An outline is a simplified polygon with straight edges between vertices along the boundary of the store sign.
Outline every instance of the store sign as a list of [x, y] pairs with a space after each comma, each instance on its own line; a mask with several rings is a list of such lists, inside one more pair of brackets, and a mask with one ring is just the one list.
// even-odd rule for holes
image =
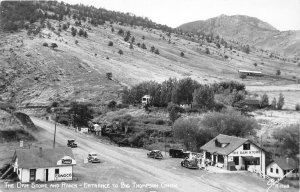
[[62, 159], [62, 164], [72, 164], [72, 159]]
[[249, 150], [246, 150], [242, 151], [236, 151], [231, 154], [236, 155], [249, 155], [258, 154], [261, 152], [259, 151], [249, 151], [251, 150], [247, 151]]
[[72, 173], [66, 173], [64, 174], [55, 174], [55, 179], [58, 180], [71, 180], [72, 178]]

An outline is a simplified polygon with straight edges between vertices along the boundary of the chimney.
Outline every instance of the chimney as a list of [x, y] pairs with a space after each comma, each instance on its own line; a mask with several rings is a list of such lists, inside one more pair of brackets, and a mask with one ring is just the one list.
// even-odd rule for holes
[[42, 147], [39, 147], [39, 154], [38, 152], [39, 157], [42, 157]]

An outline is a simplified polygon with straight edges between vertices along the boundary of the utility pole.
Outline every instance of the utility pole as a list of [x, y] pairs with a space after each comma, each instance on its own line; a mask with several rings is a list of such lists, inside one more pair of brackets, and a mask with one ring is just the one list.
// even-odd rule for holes
[[55, 124], [54, 137], [53, 144], [53, 148], [55, 148], [56, 132], [56, 125], [57, 113], [56, 115], [55, 110], [53, 107], [52, 110], [53, 111], [55, 115], [55, 119], [53, 120], [55, 120]]
[[261, 142], [260, 141], [261, 144], [260, 149], [261, 147], [260, 152], [260, 168], [263, 178], [265, 173], [262, 173], [262, 135], [260, 136]]
[[166, 132], [164, 130], [164, 142], [165, 154], [166, 156]]

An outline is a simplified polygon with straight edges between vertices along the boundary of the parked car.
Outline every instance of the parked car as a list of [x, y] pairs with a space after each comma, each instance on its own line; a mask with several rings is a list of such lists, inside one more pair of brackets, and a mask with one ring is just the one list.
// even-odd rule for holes
[[67, 145], [68, 147], [75, 148], [77, 147], [77, 144], [76, 144], [74, 139], [70, 139], [69, 141], [68, 139]]
[[163, 157], [163, 156], [160, 150], [152, 150], [148, 152], [147, 155], [148, 157], [156, 159], [162, 159]]
[[169, 156], [171, 156], [173, 158], [184, 158], [185, 154], [183, 150], [184, 149], [170, 149], [169, 152]]
[[187, 157], [181, 161], [181, 166], [184, 167], [192, 169], [199, 169], [198, 163], [198, 159], [194, 156], [190, 156], [192, 157]]
[[100, 163], [100, 159], [98, 158], [97, 153], [92, 152], [90, 153], [89, 153], [87, 158], [88, 160], [88, 162], [95, 163]]

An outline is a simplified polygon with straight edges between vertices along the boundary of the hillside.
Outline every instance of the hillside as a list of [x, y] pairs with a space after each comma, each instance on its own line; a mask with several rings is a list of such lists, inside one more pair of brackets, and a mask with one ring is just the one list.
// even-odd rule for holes
[[[269, 56], [270, 52], [262, 51], [252, 47], [251, 52], [247, 54], [234, 48], [222, 46], [218, 48], [214, 42], [201, 41], [201, 43], [181, 34], [139, 25], [132, 25], [115, 21], [107, 21], [98, 25], [92, 24], [89, 17], [84, 20], [73, 16], [79, 12], [73, 7], [68, 15], [63, 15], [62, 20], [52, 19], [38, 20], [28, 25], [28, 29], [19, 29], [15, 32], [0, 32], [0, 65], [0, 96], [5, 100], [10, 100], [18, 106], [47, 105], [54, 101], [68, 102], [77, 100], [90, 102], [96, 105], [104, 104], [112, 100], [119, 101], [121, 92], [125, 86], [131, 86], [143, 81], [151, 80], [161, 82], [171, 77], [181, 78], [190, 77], [202, 83], [210, 83], [229, 80], [239, 80], [237, 70], [241, 69], [256, 70], [262, 71], [267, 74], [275, 74], [277, 69], [281, 71], [281, 76], [290, 79], [298, 77], [300, 70], [298, 62]], [[246, 85], [258, 86], [267, 85], [283, 85], [293, 83], [293, 81], [271, 78], [250, 79], [243, 80]], [[87, 37], [72, 34], [72, 29], [87, 31]], [[129, 42], [123, 39], [129, 30], [132, 49]], [[111, 71], [113, 79], [109, 80], [105, 75]], [[152, 46], [160, 53], [158, 55], [151, 51]], [[52, 43], [56, 43], [58, 47], [54, 48], [50, 47]], [[121, 28], [125, 34], [118, 34]], [[141, 48], [144, 43], [147, 49]], [[45, 42], [49, 46], [42, 46]], [[113, 44], [109, 47], [110, 40]], [[123, 54], [118, 54], [121, 49]], [[185, 53], [182, 57], [180, 52]]]
[[180, 29], [196, 33], [200, 32], [209, 34], [210, 33], [223, 37], [224, 39], [237, 41], [246, 44], [257, 46], [266, 50], [270, 50], [290, 57], [300, 57], [300, 31], [280, 31], [275, 28], [269, 24], [260, 20], [256, 18], [242, 15], [234, 15], [232, 16], [222, 15], [220, 16], [205, 20], [196, 21], [184, 24], [178, 27]]

